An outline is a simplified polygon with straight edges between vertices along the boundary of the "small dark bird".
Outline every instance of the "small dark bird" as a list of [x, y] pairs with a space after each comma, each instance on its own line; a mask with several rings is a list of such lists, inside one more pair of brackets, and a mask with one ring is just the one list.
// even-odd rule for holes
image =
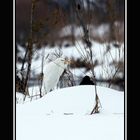
[[80, 83], [80, 85], [95, 85], [93, 81], [91, 80], [89, 76], [85, 76]]

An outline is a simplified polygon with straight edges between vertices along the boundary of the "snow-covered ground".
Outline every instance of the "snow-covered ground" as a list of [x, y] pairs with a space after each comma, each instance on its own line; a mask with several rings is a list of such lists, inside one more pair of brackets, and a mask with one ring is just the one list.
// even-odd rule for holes
[[[87, 25], [89, 31], [89, 35], [93, 37], [97, 37], [106, 39], [105, 38], [105, 36], [108, 36], [109, 32], [109, 24], [102, 24], [98, 26], [93, 25], [95, 26], [88, 24], [90, 25]], [[72, 24], [68, 25], [61, 29], [59, 33], [61, 37], [69, 36], [72, 35], [72, 29], [73, 27], [74, 31], [73, 33], [76, 38], [83, 38], [81, 37], [85, 35], [84, 34], [82, 26], [70, 25]]]
[[[94, 86], [89, 85], [87, 86], [77, 86], [60, 89], [57, 89], [51, 92], [39, 99], [30, 101], [29, 98], [26, 98], [25, 102], [16, 104], [16, 139], [19, 140], [47, 140], [45, 139], [52, 140], [94, 140], [124, 140], [124, 94], [125, 93], [108, 88], [97, 86], [98, 97], [99, 96], [101, 104], [100, 113], [96, 114], [90, 115], [95, 103], [95, 93]], [[38, 92], [39, 87], [35, 87], [34, 91]], [[17, 93], [17, 96], [20, 96], [19, 98], [22, 98], [21, 95]], [[30, 91], [30, 96], [32, 93], [32, 88]]]

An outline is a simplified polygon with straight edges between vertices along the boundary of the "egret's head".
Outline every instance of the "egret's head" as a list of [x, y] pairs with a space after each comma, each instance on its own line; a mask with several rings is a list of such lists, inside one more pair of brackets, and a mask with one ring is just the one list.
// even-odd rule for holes
[[66, 65], [67, 65], [71, 63], [71, 61], [65, 58], [61, 57], [59, 58], [58, 59], [57, 57], [56, 62]]
[[67, 59], [65, 59], [64, 62], [64, 64], [70, 64], [71, 62], [71, 60]]

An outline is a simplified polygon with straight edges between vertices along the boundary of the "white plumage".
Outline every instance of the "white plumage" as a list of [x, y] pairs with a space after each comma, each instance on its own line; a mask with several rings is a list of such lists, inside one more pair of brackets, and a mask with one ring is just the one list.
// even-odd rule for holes
[[68, 60], [66, 60], [63, 58], [57, 58], [56, 60], [49, 63], [45, 66], [44, 74], [43, 79], [43, 85], [42, 83], [43, 87], [43, 91], [45, 95], [47, 93], [56, 86], [58, 82], [60, 77], [66, 68], [68, 63]]

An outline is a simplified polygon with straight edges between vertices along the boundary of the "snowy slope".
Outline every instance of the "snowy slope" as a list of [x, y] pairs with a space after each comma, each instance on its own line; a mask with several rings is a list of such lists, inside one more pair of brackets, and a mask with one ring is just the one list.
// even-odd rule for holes
[[29, 102], [29, 101], [23, 104], [16, 104], [16, 134], [17, 140], [47, 140], [45, 139], [52, 140], [94, 140], [92, 139], [99, 140], [124, 140], [124, 93], [114, 90], [108, 88], [96, 86], [101, 103], [102, 107], [99, 114], [89, 115], [92, 109], [95, 102], [94, 101], [95, 97], [94, 86], [75, 86], [77, 87], [72, 87], [56, 90], [53, 91], [44, 96], [40, 99]]
[[[89, 85], [87, 86], [78, 86], [66, 88], [61, 89], [50, 92], [42, 98], [35, 101], [31, 101], [26, 102], [23, 104], [18, 104], [17, 106], [17, 110], [20, 111], [20, 114], [30, 114], [34, 113], [38, 115], [38, 114], [43, 113], [44, 115], [47, 114], [53, 114], [57, 113], [62, 114], [66, 113], [81, 114], [89, 114], [93, 107], [95, 102], [95, 90], [94, 86]], [[103, 87], [97, 86], [97, 90], [101, 103], [102, 106], [101, 111], [105, 111], [104, 110], [111, 113], [123, 113], [124, 96], [123, 92], [121, 92], [111, 89]]]

